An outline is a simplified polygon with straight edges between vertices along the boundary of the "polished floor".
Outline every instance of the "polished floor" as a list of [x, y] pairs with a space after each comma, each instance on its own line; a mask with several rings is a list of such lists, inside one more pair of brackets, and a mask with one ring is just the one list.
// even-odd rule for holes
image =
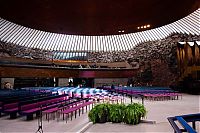
[[[96, 124], [89, 126], [87, 130], [85, 132], [89, 133], [90, 132], [136, 132], [134, 133], [142, 132], [140, 133], [149, 132], [153, 133], [160, 132], [167, 132], [171, 133], [174, 131], [167, 120], [167, 117], [172, 116], [187, 114], [194, 113], [199, 113], [200, 111], [200, 96], [193, 95], [183, 94], [183, 98], [179, 100], [159, 101], [149, 101], [145, 100], [144, 103], [145, 107], [147, 108], [148, 112], [147, 116], [144, 122], [138, 125], [113, 124], [111, 123], [100, 124]], [[49, 132], [55, 133], [74, 132], [80, 132], [82, 128], [89, 123], [89, 121], [87, 117], [87, 113], [85, 112], [84, 114], [79, 117], [75, 119], [74, 117], [72, 121], [69, 120], [67, 123], [61, 119], [59, 121], [50, 119], [49, 123], [43, 116], [43, 129], [44, 133]], [[12, 120], [9, 119], [9, 116], [4, 116], [0, 117], [0, 133], [19, 132], [24, 132], [28, 133], [28, 132], [32, 133], [37, 131], [38, 127], [38, 123], [37, 119], [35, 119], [31, 121], [27, 121], [26, 122], [25, 117], [20, 117], [16, 119]], [[200, 123], [197, 123], [197, 129], [199, 133], [200, 131]], [[130, 103], [130, 99], [129, 98], [125, 98], [125, 103]], [[141, 99], [134, 99], [134, 102], [140, 102], [141, 104]]]

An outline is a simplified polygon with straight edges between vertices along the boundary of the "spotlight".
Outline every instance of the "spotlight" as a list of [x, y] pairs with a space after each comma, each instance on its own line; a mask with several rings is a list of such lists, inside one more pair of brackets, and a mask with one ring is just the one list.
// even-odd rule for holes
[[145, 27], [141, 26], [142, 29]]
[[150, 26], [148, 23], [147, 27], [149, 28]]
[[147, 28], [146, 24], [144, 27], [145, 28]]
[[140, 27], [137, 27], [137, 29], [140, 29]]

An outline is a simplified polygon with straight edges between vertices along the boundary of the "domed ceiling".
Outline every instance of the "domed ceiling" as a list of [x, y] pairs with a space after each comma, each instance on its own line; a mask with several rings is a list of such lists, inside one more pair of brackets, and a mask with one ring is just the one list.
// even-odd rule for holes
[[173, 22], [182, 18], [186, 16], [194, 11], [199, 8], [199, 0], [1, 0], [0, 5], [0, 17], [9, 21], [31, 28], [49, 32], [69, 34], [78, 35], [106, 35], [121, 34], [121, 32], [126, 33], [131, 33], [141, 31], [138, 27], [145, 25], [150, 25], [149, 29], [159, 27]]

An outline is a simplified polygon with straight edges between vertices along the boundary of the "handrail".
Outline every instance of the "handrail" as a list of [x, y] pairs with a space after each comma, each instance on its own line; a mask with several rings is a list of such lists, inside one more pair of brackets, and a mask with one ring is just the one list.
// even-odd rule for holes
[[[190, 114], [178, 116], [173, 117], [169, 117], [167, 118], [169, 122], [173, 128], [175, 133], [189, 132], [190, 133], [198, 133], [194, 130], [196, 130], [196, 126], [195, 123], [196, 121], [200, 121], [200, 113], [196, 113], [198, 114]], [[184, 129], [180, 129], [175, 122], [176, 121], [177, 121], [181, 124]], [[188, 123], [188, 122], [192, 122], [192, 128]]]
[[185, 129], [186, 129], [187, 132], [192, 133], [197, 133], [184, 119], [180, 116], [176, 116], [176, 118], [183, 127]]

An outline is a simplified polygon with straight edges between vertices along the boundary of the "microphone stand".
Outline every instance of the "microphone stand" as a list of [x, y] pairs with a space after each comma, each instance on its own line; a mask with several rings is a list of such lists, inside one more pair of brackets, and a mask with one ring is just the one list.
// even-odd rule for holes
[[42, 107], [41, 105], [40, 110], [38, 120], [38, 131], [37, 129], [36, 133], [43, 133], [42, 124]]

